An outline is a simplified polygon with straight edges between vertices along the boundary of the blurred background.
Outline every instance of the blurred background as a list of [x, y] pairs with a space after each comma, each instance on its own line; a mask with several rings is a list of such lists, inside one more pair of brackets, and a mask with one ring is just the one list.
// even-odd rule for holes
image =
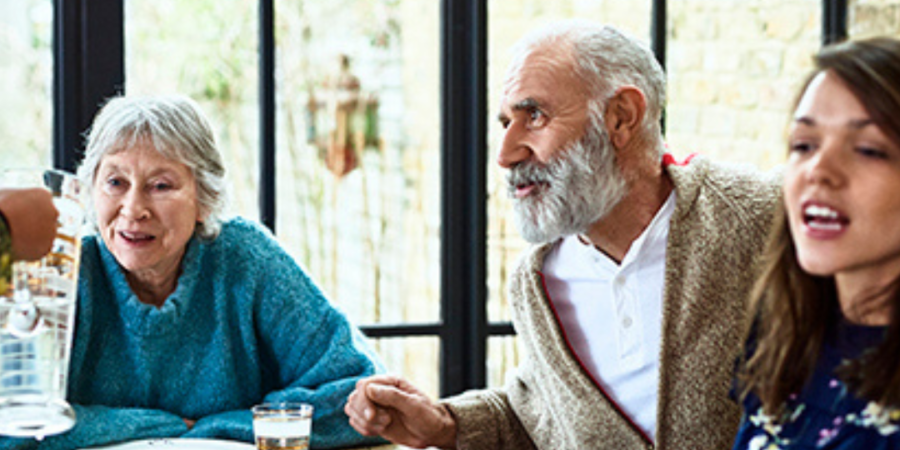
[[[486, 219], [483, 238], [483, 298], [471, 300], [485, 311], [487, 322], [502, 325], [488, 332], [454, 328], [442, 311], [442, 291], [455, 281], [442, 274], [442, 227], [455, 227], [466, 218], [442, 216], [442, 198], [467, 194], [469, 180], [442, 180], [442, 164], [460, 149], [442, 148], [442, 101], [455, 94], [443, 84], [441, 54], [447, 47], [443, 21], [449, 0], [268, 0], [274, 11], [274, 176], [276, 237], [356, 325], [396, 329], [390, 336], [372, 338], [390, 370], [407, 376], [431, 395], [441, 394], [443, 351], [452, 340], [484, 340], [487, 353], [462, 355], [485, 370], [484, 385], [498, 386], [520, 357], [509, 329], [508, 278], [525, 244], [514, 229], [500, 171], [493, 162], [500, 131], [494, 120], [510, 46], [526, 31], [551, 20], [579, 17], [615, 24], [650, 44], [653, 13], [659, 2], [590, 0], [483, 0], [473, 2], [486, 8], [486, 35], [475, 39], [485, 52], [486, 109], [470, 113], [487, 124], [484, 148]], [[770, 168], [784, 161], [784, 135], [793, 96], [823, 40], [823, 5], [838, 5], [849, 38], [900, 33], [900, 0], [855, 0], [836, 2], [805, 0], [669, 0], [665, 4], [665, 64], [669, 80], [665, 127], [669, 150], [679, 158], [697, 152], [719, 160]], [[129, 93], [184, 93], [199, 101], [214, 123], [231, 179], [232, 212], [255, 220], [260, 218], [260, 3], [252, 0], [105, 0], [122, 6], [124, 90]], [[80, 0], [3, 0], [0, 5], [0, 167], [60, 165], [53, 152], [76, 152], [54, 140], [61, 127], [84, 126], [53, 121], [60, 107], [59, 62], [65, 54], [53, 40], [64, 6]], [[404, 324], [434, 324], [405, 333]], [[89, 71], [80, 75], [87, 80], [105, 74]], [[92, 111], [99, 105], [81, 105]]]

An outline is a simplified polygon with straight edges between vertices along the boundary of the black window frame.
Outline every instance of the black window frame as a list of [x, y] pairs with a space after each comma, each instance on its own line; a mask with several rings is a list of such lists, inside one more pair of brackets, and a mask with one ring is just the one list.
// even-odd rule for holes
[[[441, 343], [440, 370], [441, 395], [446, 396], [486, 385], [487, 342], [490, 337], [515, 335], [513, 327], [509, 322], [491, 323], [487, 315], [486, 231], [487, 127], [487, 0], [441, 0], [441, 203], [441, 322], [366, 325], [361, 327], [371, 338], [397, 338], [419, 336], [437, 336]], [[124, 0], [54, 0], [54, 78], [53, 82], [54, 112], [53, 166], [73, 172], [83, 156], [84, 133], [105, 99], [125, 91]], [[275, 232], [275, 164], [276, 140], [274, 0], [259, 0], [260, 178], [260, 221]], [[847, 39], [847, 0], [822, 0], [822, 45]], [[659, 61], [665, 66], [667, 26], [667, 0], [653, 0], [651, 16], [651, 45]]]

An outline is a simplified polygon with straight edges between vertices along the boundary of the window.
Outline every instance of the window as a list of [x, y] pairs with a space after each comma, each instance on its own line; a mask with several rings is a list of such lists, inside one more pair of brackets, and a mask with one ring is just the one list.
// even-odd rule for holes
[[26, 0], [0, 3], [0, 61], [6, 61], [0, 67], [0, 96], [4, 103], [0, 117], [0, 141], [4, 147], [0, 154], [0, 167], [25, 166], [49, 166], [51, 161], [52, 129], [52, 53], [51, 43], [53, 11], [52, 0]]
[[257, 107], [258, 103], [258, 71], [257, 6], [252, 2], [233, 0], [220, 1], [214, 0], [125, 0], [125, 91], [131, 94], [177, 93], [187, 95], [199, 103], [214, 125], [218, 144], [223, 156], [231, 187], [231, 211], [247, 218], [259, 218], [257, 168], [259, 164], [258, 152], [259, 132]]
[[[196, 98], [218, 126], [218, 135], [232, 178], [235, 212], [272, 226], [281, 242], [346, 312], [372, 336], [391, 369], [405, 374], [429, 393], [443, 395], [488, 384], [496, 386], [518, 361], [506, 292], [509, 274], [525, 245], [512, 225], [494, 154], [499, 131], [493, 120], [510, 45], [527, 29], [547, 20], [579, 16], [614, 23], [650, 43], [669, 69], [669, 101], [665, 124], [671, 149], [678, 157], [697, 151], [722, 159], [773, 165], [783, 157], [781, 137], [792, 93], [818, 44], [845, 36], [847, 1], [681, 0], [611, 1], [365, 0], [54, 0], [52, 8], [57, 27], [47, 23], [47, 0], [25, 0], [0, 7], [19, 44], [0, 41], [0, 57], [26, 61], [0, 74], [9, 93], [31, 92], [22, 105], [27, 126], [0, 120], [0, 136], [39, 165], [49, 145], [49, 103], [32, 99], [50, 99], [46, 78], [50, 28], [55, 30], [54, 166], [72, 169], [78, 160], [83, 133], [103, 99], [123, 89], [133, 92], [177, 91]], [[850, 9], [852, 35], [896, 30], [897, 0], [855, 0]], [[21, 159], [6, 150], [0, 154], [3, 166]], [[11, 132], [20, 128], [33, 131], [33, 138]]]
[[[440, 2], [428, 0], [298, 2], [294, 0], [274, 1], [276, 114], [276, 229], [279, 240], [321, 285], [330, 300], [347, 312], [353, 323], [366, 325], [435, 324], [440, 322], [440, 74]], [[438, 395], [440, 340], [436, 336], [413, 338], [384, 338], [373, 341], [389, 369], [408, 376], [427, 393]]]

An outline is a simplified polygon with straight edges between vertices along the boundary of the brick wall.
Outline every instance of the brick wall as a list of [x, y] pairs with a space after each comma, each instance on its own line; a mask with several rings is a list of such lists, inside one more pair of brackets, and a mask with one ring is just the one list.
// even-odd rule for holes
[[886, 35], [900, 38], [900, 1], [894, 0], [849, 0], [848, 5], [848, 33], [851, 37], [862, 38], [880, 35]]

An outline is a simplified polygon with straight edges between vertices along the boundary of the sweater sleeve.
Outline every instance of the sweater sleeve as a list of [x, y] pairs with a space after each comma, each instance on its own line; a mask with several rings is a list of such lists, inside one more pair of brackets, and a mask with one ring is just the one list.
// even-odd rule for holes
[[[377, 439], [364, 437], [353, 430], [343, 409], [346, 399], [359, 379], [383, 371], [381, 364], [359, 330], [353, 326], [343, 314], [330, 304], [298, 265], [279, 248], [268, 248], [265, 253], [270, 260], [257, 264], [258, 287], [254, 294], [255, 327], [259, 342], [262, 370], [271, 385], [264, 398], [263, 402], [299, 402], [313, 404], [314, 414], [311, 442], [312, 448], [332, 448], [384, 442]], [[223, 412], [200, 419], [186, 437], [219, 437], [252, 441], [252, 414], [247, 410]]]
[[471, 450], [487, 448], [501, 450], [524, 450], [536, 448], [510, 405], [506, 392], [498, 389], [471, 391], [442, 401], [450, 410], [457, 422], [457, 448], [461, 450]]
[[181, 418], [176, 415], [158, 410], [127, 408], [113, 408], [101, 406], [89, 406], [73, 405], [77, 420], [75, 426], [67, 432], [57, 435], [49, 436], [40, 441], [29, 438], [0, 438], [0, 450], [72, 450], [133, 440], [177, 436], [187, 431], [187, 427]]
[[[301, 338], [304, 342], [290, 342], [290, 337], [275, 337], [273, 344], [288, 355], [280, 360], [288, 362], [281, 367], [281, 377], [287, 386], [283, 389], [273, 391], [265, 396], [266, 402], [304, 402], [314, 405], [313, 445], [317, 447], [342, 447], [367, 443], [382, 443], [381, 439], [365, 438], [349, 426], [349, 420], [343, 409], [347, 398], [361, 378], [383, 371], [368, 348], [360, 332], [350, 325], [343, 314], [329, 308], [323, 315], [319, 327], [310, 327], [311, 333]], [[286, 332], [295, 326], [288, 325]], [[291, 320], [295, 325], [300, 321]]]
[[[273, 351], [272, 367], [278, 369], [277, 377], [284, 383], [284, 388], [268, 392], [263, 402], [299, 402], [314, 405], [314, 416], [311, 442], [312, 448], [330, 448], [382, 443], [380, 439], [364, 437], [351, 428], [342, 407], [359, 379], [381, 371], [380, 365], [369, 352], [361, 336], [340, 313], [328, 307], [323, 317], [316, 320], [302, 319], [311, 313], [302, 309], [284, 310], [271, 316], [260, 328], [270, 332], [263, 332]], [[248, 409], [223, 412], [201, 418], [183, 437], [202, 438], [222, 438], [249, 441], [253, 440], [252, 415]]]

